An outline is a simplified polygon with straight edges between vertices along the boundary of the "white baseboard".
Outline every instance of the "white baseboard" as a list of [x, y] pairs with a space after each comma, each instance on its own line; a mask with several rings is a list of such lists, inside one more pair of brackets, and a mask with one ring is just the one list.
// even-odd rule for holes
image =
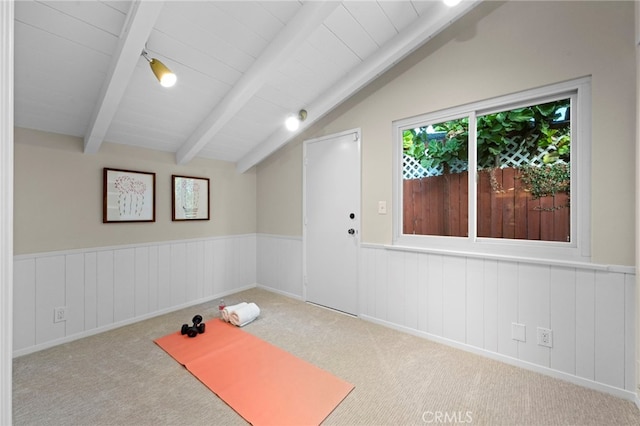
[[13, 352], [13, 358], [19, 357], [47, 349], [56, 346], [91, 336], [149, 319], [169, 313], [201, 304], [213, 301], [220, 298], [256, 287], [256, 284], [246, 286], [221, 293], [212, 296], [195, 300], [182, 304], [166, 308], [150, 313], [92, 329], [41, 344], [32, 346], [21, 350], [17, 350]]
[[599, 391], [634, 402], [640, 408], [640, 400], [637, 394], [633, 392], [594, 381], [549, 368], [534, 364], [511, 357], [466, 344], [418, 330], [406, 327], [365, 315], [360, 315], [359, 318], [374, 323], [404, 332], [419, 337], [489, 358], [495, 360], [569, 382], [580, 386]]
[[302, 297], [298, 295], [280, 290], [275, 288], [259, 284], [257, 284], [256, 287], [273, 293], [279, 294], [286, 297], [292, 298], [297, 300], [304, 301]]

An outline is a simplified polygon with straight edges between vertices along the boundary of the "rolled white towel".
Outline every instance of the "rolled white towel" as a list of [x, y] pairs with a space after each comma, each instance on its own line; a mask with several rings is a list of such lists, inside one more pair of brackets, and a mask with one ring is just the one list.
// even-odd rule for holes
[[241, 327], [251, 322], [257, 318], [260, 314], [260, 310], [258, 306], [254, 303], [249, 303], [245, 306], [241, 307], [230, 314], [230, 322], [234, 325]]
[[221, 315], [222, 315], [222, 319], [227, 322], [230, 322], [230, 317], [231, 313], [242, 307], [246, 306], [247, 304], [246, 302], [242, 302], [234, 305], [228, 306], [227, 306], [223, 309]]

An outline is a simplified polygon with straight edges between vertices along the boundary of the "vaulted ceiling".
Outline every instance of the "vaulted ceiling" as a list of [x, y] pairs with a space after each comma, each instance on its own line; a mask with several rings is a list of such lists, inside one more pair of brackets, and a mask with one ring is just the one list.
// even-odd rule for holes
[[[85, 154], [97, 153], [105, 141], [175, 153], [176, 163], [185, 164], [196, 156], [234, 162], [241, 173], [248, 170], [379, 76], [477, 4], [479, 0], [465, 1], [450, 9], [439, 0], [330, 2], [326, 1], [96, 1], [43, 1], [18, 0], [15, 4], [15, 126], [75, 136], [83, 138]], [[179, 77], [176, 85], [168, 89], [159, 85], [141, 52], [146, 48], [150, 57], [159, 59]], [[309, 116], [296, 133], [283, 128], [285, 117], [304, 108]]]

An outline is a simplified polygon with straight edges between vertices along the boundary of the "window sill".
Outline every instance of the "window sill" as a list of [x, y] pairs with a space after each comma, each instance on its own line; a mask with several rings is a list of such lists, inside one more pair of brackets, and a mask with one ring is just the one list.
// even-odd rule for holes
[[554, 257], [545, 257], [482, 252], [474, 251], [469, 251], [447, 248], [431, 248], [397, 244], [384, 244], [362, 243], [360, 247], [367, 248], [382, 248], [386, 250], [395, 251], [421, 253], [480, 259], [484, 259], [533, 264], [566, 267], [584, 269], [599, 271], [605, 271], [632, 274], [636, 274], [635, 267], [622, 265], [611, 265], [592, 263], [588, 258], [576, 259], [561, 259]]

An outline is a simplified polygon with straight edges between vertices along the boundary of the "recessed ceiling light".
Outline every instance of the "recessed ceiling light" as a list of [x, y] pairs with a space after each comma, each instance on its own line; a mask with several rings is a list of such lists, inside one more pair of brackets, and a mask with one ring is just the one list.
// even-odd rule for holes
[[462, 1], [460, 0], [443, 0], [443, 3], [448, 6], [451, 7], [453, 7], [457, 5]]
[[286, 128], [290, 131], [294, 131], [298, 129], [300, 125], [300, 123], [304, 121], [307, 117], [307, 111], [303, 109], [302, 110], [301, 109], [296, 117], [296, 115], [292, 115], [287, 118], [285, 122], [285, 124]]

